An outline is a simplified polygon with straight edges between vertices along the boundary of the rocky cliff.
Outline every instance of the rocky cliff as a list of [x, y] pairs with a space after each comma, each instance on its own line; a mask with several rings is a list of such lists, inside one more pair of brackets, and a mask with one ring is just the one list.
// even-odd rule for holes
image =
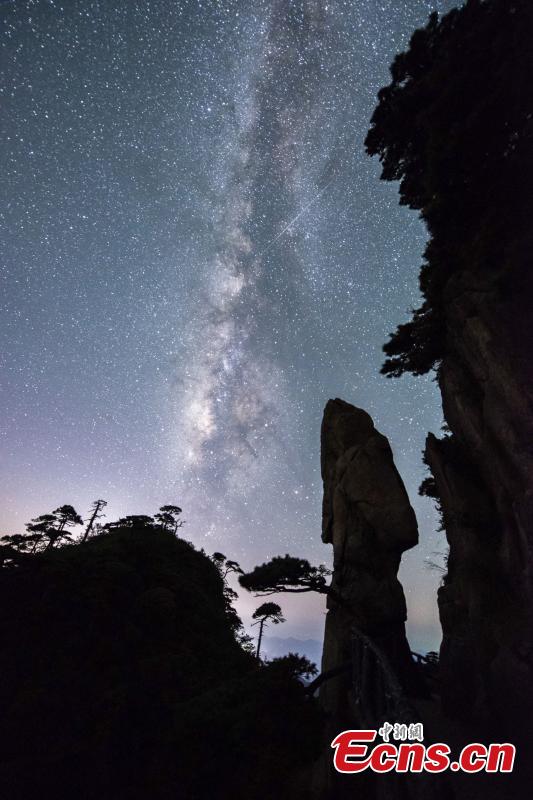
[[448, 570], [438, 597], [443, 633], [441, 656], [443, 705], [451, 714], [495, 719], [497, 734], [517, 736], [521, 725], [526, 735], [533, 710], [533, 594], [532, 590], [533, 432], [533, 302], [532, 247], [533, 118], [531, 108], [533, 5], [529, 0], [471, 0], [441, 18], [433, 14], [425, 27], [415, 32], [406, 51], [397, 55], [391, 67], [391, 83], [380, 91], [366, 142], [368, 152], [380, 158], [383, 180], [399, 181], [400, 203], [417, 211], [427, 226], [428, 238], [419, 281], [423, 302], [408, 321], [399, 325], [384, 348], [387, 358], [381, 372], [392, 377], [436, 371], [449, 433], [440, 439], [429, 435], [425, 457], [433, 475], [423, 484], [425, 492], [438, 499], [450, 548]]
[[[405, 632], [406, 608], [403, 590], [397, 576], [402, 553], [418, 542], [417, 522], [402, 481], [396, 469], [388, 439], [377, 431], [370, 416], [363, 410], [337, 399], [328, 401], [324, 413], [321, 435], [321, 465], [324, 488], [322, 530], [323, 541], [333, 545], [334, 565], [332, 581], [333, 596], [342, 599], [341, 604], [329, 596], [322, 664], [323, 673], [351, 660], [351, 630], [353, 625], [377, 642], [386, 653], [393, 667], [408, 683], [411, 662]], [[346, 674], [324, 683], [321, 692], [321, 704], [334, 723], [337, 733], [346, 725], [352, 728], [354, 719], [350, 693], [350, 674]]]
[[438, 597], [443, 636], [441, 655], [444, 706], [449, 712], [479, 716], [494, 715], [510, 731], [522, 724], [527, 731], [532, 710], [533, 648], [533, 604], [531, 578], [531, 523], [533, 508], [533, 374], [528, 349], [533, 337], [533, 319], [526, 300], [503, 294], [495, 276], [482, 283], [476, 275], [464, 272], [449, 282], [446, 293], [445, 316], [448, 349], [438, 372], [444, 413], [450, 434], [441, 439], [429, 434], [425, 458], [432, 471], [450, 548], [447, 573]]

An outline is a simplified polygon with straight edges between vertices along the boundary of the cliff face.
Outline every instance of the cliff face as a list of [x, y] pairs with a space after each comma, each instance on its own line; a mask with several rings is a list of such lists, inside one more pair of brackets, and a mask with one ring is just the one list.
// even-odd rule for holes
[[391, 83], [380, 91], [366, 144], [369, 154], [379, 156], [384, 181], [399, 181], [400, 202], [421, 214], [429, 235], [419, 279], [423, 302], [407, 322], [400, 324], [384, 347], [387, 357], [381, 373], [394, 377], [425, 374], [436, 368], [449, 435], [439, 440], [429, 435], [425, 456], [435, 478], [424, 483], [427, 493], [439, 499], [450, 549], [448, 571], [438, 596], [443, 635], [441, 654], [441, 682], [445, 710], [459, 716], [493, 718], [496, 734], [515, 740], [528, 735], [533, 707], [533, 557], [533, 375], [531, 349], [533, 341], [532, 206], [533, 158], [533, 118], [531, 112], [533, 5], [529, 0], [468, 2], [442, 17], [432, 15], [426, 27], [415, 32], [407, 50], [396, 57], [391, 67]]
[[445, 310], [447, 338], [446, 355], [438, 372], [444, 413], [451, 434], [440, 440], [431, 435], [427, 439], [426, 458], [434, 476], [450, 550], [448, 572], [438, 598], [443, 634], [441, 657], [444, 708], [453, 713], [481, 715], [494, 714], [511, 729], [529, 721], [532, 710], [533, 646], [533, 607], [531, 585], [531, 523], [533, 508], [533, 372], [528, 348], [533, 340], [533, 323], [529, 297], [503, 295], [497, 274], [481, 282], [479, 275], [463, 273], [447, 283]]
[[[333, 545], [334, 561], [332, 588], [343, 600], [342, 605], [329, 597], [322, 666], [324, 672], [351, 660], [351, 628], [354, 623], [382, 647], [399, 674], [408, 672], [409, 652], [405, 634], [406, 605], [403, 590], [397, 576], [402, 553], [416, 544], [418, 539], [416, 519], [403, 484], [394, 464], [391, 448], [386, 437], [377, 431], [370, 416], [364, 411], [336, 398], [328, 402], [324, 413], [321, 435], [321, 464], [324, 489], [322, 532], [323, 541]], [[320, 696], [322, 705], [332, 720], [338, 733], [345, 722], [353, 727], [353, 713], [350, 709], [349, 675], [328, 681], [323, 685]]]

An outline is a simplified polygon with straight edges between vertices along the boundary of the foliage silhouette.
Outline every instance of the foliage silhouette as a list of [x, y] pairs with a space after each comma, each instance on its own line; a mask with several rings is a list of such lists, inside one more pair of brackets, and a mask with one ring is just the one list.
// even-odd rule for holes
[[279, 658], [274, 658], [269, 662], [269, 666], [273, 669], [281, 668], [285, 671], [289, 671], [295, 678], [299, 678], [308, 679], [318, 674], [318, 667], [305, 656], [292, 652], [287, 655]]
[[239, 577], [239, 582], [242, 587], [260, 596], [282, 592], [299, 593], [314, 591], [325, 594], [331, 593], [327, 583], [327, 577], [332, 573], [324, 565], [312, 566], [307, 560], [291, 556], [287, 554], [283, 556], [276, 556], [269, 561], [254, 568], [254, 570]]
[[87, 525], [82, 538], [82, 542], [87, 540], [93, 530], [97, 520], [105, 516], [102, 512], [103, 508], [107, 507], [107, 502], [102, 499], [98, 499], [92, 503], [90, 516], [88, 520]]
[[453, 334], [447, 328], [444, 306], [464, 288], [457, 277], [461, 272], [473, 274], [485, 282], [485, 289], [504, 284], [519, 305], [531, 290], [530, 254], [533, 246], [530, 187], [533, 181], [533, 122], [530, 99], [533, 70], [533, 5], [527, 0], [468, 0], [461, 9], [452, 11], [440, 19], [433, 13], [427, 26], [413, 34], [408, 51], [397, 55], [391, 68], [392, 82], [378, 93], [379, 100], [365, 143], [369, 154], [380, 156], [383, 180], [400, 182], [400, 203], [418, 210], [430, 233], [419, 281], [424, 301], [407, 323], [401, 324], [384, 347], [387, 358], [381, 372], [390, 377], [410, 372], [418, 376], [439, 365], [446, 352], [448, 337]]
[[182, 511], [180, 507], [173, 505], [165, 505], [160, 508], [158, 513], [154, 515], [154, 519], [165, 529], [175, 534], [179, 528], [181, 528], [185, 523], [180, 518]]
[[281, 607], [278, 604], [271, 602], [264, 603], [255, 610], [252, 616], [252, 618], [257, 621], [253, 625], [259, 625], [259, 629], [256, 653], [256, 657], [259, 661], [264, 625], [270, 622], [277, 625], [285, 621], [283, 616]]
[[[51, 513], [39, 516], [26, 525], [26, 529], [29, 536], [25, 537], [25, 541], [17, 536], [11, 538], [11, 544], [21, 552], [29, 550], [35, 552], [42, 547], [50, 549], [61, 542], [71, 538], [70, 534], [67, 529], [83, 524], [82, 518], [71, 505], [62, 505]], [[3, 537], [4, 542], [7, 537]]]
[[147, 515], [129, 515], [115, 521], [109, 522], [102, 526], [103, 531], [109, 531], [118, 529], [140, 527], [138, 528], [149, 529], [154, 528], [155, 524], [154, 517]]
[[233, 560], [227, 559], [225, 555], [219, 552], [216, 552], [212, 554], [211, 558], [219, 570], [219, 571], [224, 581], [225, 580], [230, 573], [240, 574], [244, 574], [238, 562]]

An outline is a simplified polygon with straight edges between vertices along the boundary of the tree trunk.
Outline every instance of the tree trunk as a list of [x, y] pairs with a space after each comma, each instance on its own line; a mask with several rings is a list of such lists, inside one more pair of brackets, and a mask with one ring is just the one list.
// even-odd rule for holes
[[263, 628], [265, 620], [263, 618], [260, 623], [256, 655], [257, 660], [259, 660], [261, 643], [262, 639], [263, 632]]
[[92, 529], [95, 520], [101, 507], [97, 504], [91, 517], [88, 523], [82, 539], [82, 543], [86, 541]]

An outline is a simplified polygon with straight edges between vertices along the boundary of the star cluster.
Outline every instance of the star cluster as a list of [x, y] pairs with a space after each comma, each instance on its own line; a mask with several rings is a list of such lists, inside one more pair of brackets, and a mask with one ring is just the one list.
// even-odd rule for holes
[[[421, 546], [406, 557], [403, 572], [416, 644], [436, 645], [435, 576], [424, 568], [424, 559], [443, 547], [431, 505], [415, 493], [423, 474], [420, 454], [426, 432], [441, 425], [440, 400], [431, 379], [388, 381], [379, 375], [382, 343], [418, 300], [416, 278], [426, 237], [414, 213], [398, 206], [396, 187], [379, 182], [379, 165], [365, 155], [363, 143], [379, 88], [388, 82], [388, 64], [432, 10], [447, 11], [450, 0], [228, 0], [130, 0], [28, 0], [0, 4], [3, 108], [0, 155], [5, 199], [1, 208], [3, 305], [3, 529], [20, 530], [27, 519], [66, 501], [83, 511], [95, 497], [107, 497], [110, 515], [151, 512], [164, 502], [178, 502], [186, 511], [188, 538], [209, 551], [219, 549], [248, 566], [279, 552], [301, 554], [316, 562], [330, 558], [320, 539], [319, 426], [326, 399], [339, 396], [368, 410], [391, 442], [421, 524]], [[322, 620], [317, 602], [288, 601], [293, 633], [319, 636]], [[240, 604], [245, 615], [253, 600]]]

